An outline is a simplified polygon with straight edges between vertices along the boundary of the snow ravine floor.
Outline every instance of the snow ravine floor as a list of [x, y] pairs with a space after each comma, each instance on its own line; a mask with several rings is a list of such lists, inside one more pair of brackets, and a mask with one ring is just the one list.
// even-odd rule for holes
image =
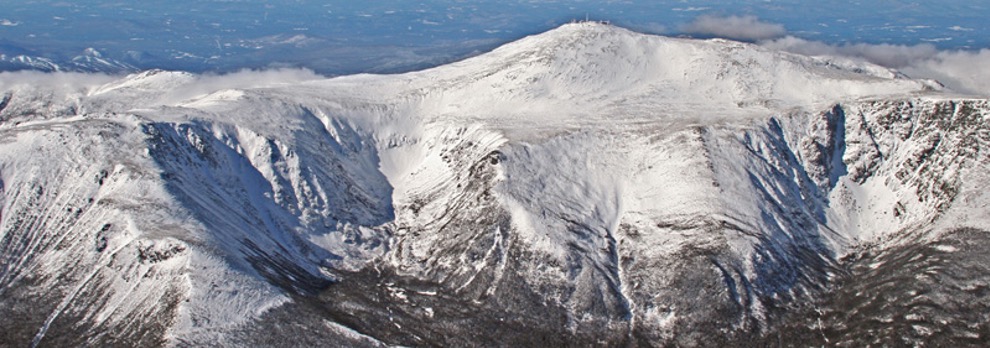
[[978, 344], [990, 339], [988, 277], [980, 251], [990, 227], [988, 160], [990, 100], [946, 91], [935, 81], [914, 80], [881, 67], [838, 58], [798, 56], [727, 40], [691, 40], [645, 35], [598, 23], [574, 23], [460, 62], [402, 75], [359, 75], [326, 79], [296, 71], [250, 72], [217, 77], [156, 70], [118, 78], [72, 74], [0, 74], [0, 320], [0, 345], [29, 346], [589, 346], [858, 345]]

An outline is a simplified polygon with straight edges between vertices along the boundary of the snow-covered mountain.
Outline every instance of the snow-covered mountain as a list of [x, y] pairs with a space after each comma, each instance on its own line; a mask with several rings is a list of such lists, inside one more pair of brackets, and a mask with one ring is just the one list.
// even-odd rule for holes
[[0, 52], [0, 71], [15, 71], [28, 70], [48, 72], [74, 72], [115, 74], [130, 73], [138, 70], [134, 65], [106, 57], [99, 51], [93, 48], [87, 48], [78, 55], [62, 60], [30, 54], [30, 52], [20, 52], [16, 49], [14, 54], [4, 53], [6, 49]]
[[561, 345], [678, 346], [734, 344], [978, 343], [987, 339], [988, 271], [981, 252], [990, 226], [986, 197], [990, 101], [945, 92], [937, 82], [913, 80], [881, 67], [837, 58], [799, 56], [726, 40], [687, 40], [645, 35], [598, 23], [573, 23], [457, 63], [413, 73], [308, 79], [274, 73], [223, 78], [153, 70], [108, 82], [71, 84], [54, 77], [0, 83], [0, 251], [0, 342], [17, 345], [335, 345], [554, 346]]

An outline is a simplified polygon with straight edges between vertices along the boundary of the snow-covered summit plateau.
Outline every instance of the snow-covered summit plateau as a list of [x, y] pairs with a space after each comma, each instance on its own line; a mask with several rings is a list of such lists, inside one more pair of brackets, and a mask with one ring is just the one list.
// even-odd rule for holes
[[456, 63], [402, 75], [357, 75], [326, 79], [289, 71], [206, 76], [151, 70], [117, 79], [66, 74], [0, 74], [0, 323], [0, 345], [431, 346], [556, 346], [560, 345], [681, 346], [736, 344], [976, 344], [990, 339], [987, 248], [990, 225], [988, 161], [990, 101], [945, 91], [936, 81], [915, 80], [881, 67], [840, 58], [799, 56], [732, 41], [679, 39], [639, 34], [604, 24], [586, 22], [567, 25]]

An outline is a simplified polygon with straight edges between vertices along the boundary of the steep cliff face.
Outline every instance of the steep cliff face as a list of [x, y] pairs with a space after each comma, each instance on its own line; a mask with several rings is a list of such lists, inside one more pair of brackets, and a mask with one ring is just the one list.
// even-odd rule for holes
[[[189, 256], [183, 239], [188, 238], [193, 223], [184, 219], [183, 209], [168, 200], [147, 157], [130, 143], [141, 135], [134, 131], [134, 120], [89, 120], [77, 119], [39, 122], [4, 131], [2, 178], [3, 182], [2, 239], [3, 252], [2, 275], [5, 335], [5, 342], [47, 342], [70, 345], [105, 342], [118, 342], [130, 344], [163, 344], [165, 331], [175, 322], [177, 306], [190, 286], [182, 278]], [[97, 139], [84, 142], [79, 139]]]
[[[76, 88], [10, 85], [0, 106], [0, 174], [3, 204], [0, 213], [0, 317], [7, 329], [1, 342], [48, 345], [309, 345], [325, 342], [356, 346], [403, 345], [712, 345], [785, 336], [794, 342], [817, 333], [796, 329], [794, 318], [817, 314], [824, 320], [806, 323], [851, 341], [861, 332], [847, 330], [843, 306], [871, 305], [885, 298], [842, 298], [855, 289], [877, 287], [869, 261], [890, 258], [919, 268], [925, 262], [896, 256], [924, 246], [959, 243], [990, 228], [985, 197], [989, 104], [986, 100], [943, 95], [932, 82], [908, 80], [876, 66], [783, 54], [740, 43], [660, 38], [593, 23], [577, 23], [513, 43], [481, 56], [421, 72], [390, 76], [363, 75], [324, 80], [215, 83], [190, 74], [153, 71]], [[977, 325], [947, 339], [979, 339], [986, 322], [964, 315], [958, 325]], [[937, 267], [968, 264], [969, 256], [938, 248]], [[916, 328], [908, 324], [879, 333], [891, 337]], [[944, 302], [947, 314], [960, 304]], [[942, 291], [935, 282], [926, 291]]]

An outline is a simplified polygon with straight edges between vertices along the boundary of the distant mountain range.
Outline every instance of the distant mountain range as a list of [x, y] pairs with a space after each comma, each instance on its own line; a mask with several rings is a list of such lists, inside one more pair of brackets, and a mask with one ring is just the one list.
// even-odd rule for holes
[[28, 51], [7, 45], [9, 46], [0, 46], [0, 71], [20, 71], [25, 70], [49, 72], [75, 72], [98, 73], [116, 74], [137, 72], [139, 69], [130, 64], [105, 57], [96, 49], [88, 48], [78, 55], [65, 60], [60, 60], [33, 55]]
[[[983, 345], [990, 336], [990, 267], [988, 263], [990, 100], [957, 95], [934, 81], [909, 79], [883, 67], [839, 58], [807, 57], [726, 40], [692, 40], [646, 35], [595, 22], [580, 22], [531, 36], [463, 61], [405, 74], [305, 79], [277, 73], [212, 77], [158, 70], [135, 73], [119, 79], [73, 85], [36, 80], [5, 83], [0, 97], [0, 345], [65, 346], [660, 346]], [[72, 67], [48, 66], [45, 60], [2, 58], [40, 70], [133, 69], [93, 51], [72, 60]]]

